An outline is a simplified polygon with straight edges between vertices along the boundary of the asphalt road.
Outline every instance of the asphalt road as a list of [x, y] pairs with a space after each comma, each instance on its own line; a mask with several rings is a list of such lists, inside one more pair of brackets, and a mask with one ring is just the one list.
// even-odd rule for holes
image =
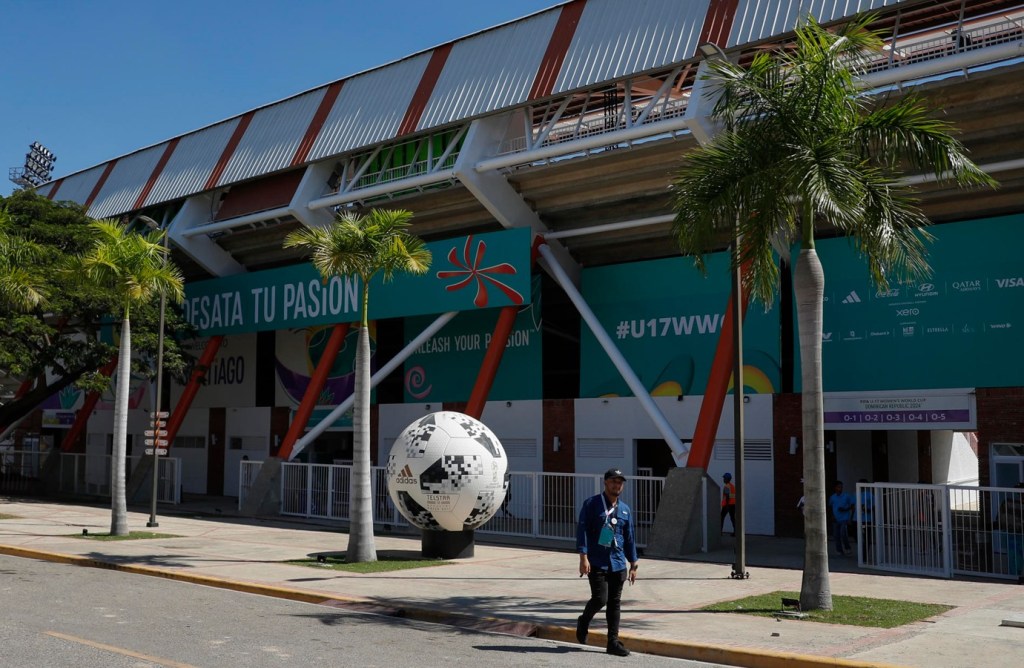
[[223, 590], [151, 577], [0, 555], [0, 665], [13, 667], [136, 668], [147, 666], [191, 667], [330, 666], [449, 668], [456, 665], [507, 667], [518, 666], [600, 667], [613, 665], [691, 667], [712, 665], [637, 654], [624, 659], [606, 655], [601, 649], [449, 627]]

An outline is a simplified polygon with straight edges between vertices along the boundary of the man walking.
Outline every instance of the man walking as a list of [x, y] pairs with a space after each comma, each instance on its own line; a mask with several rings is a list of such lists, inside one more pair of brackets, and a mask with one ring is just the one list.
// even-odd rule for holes
[[614, 468], [604, 473], [604, 492], [587, 499], [581, 508], [577, 531], [577, 550], [579, 554], [579, 574], [588, 576], [591, 593], [591, 597], [577, 623], [576, 636], [581, 645], [586, 643], [590, 622], [600, 609], [606, 606], [607, 634], [607, 653], [619, 656], [628, 656], [630, 652], [619, 640], [621, 595], [624, 581], [635, 582], [638, 564], [631, 510], [620, 498], [625, 484], [625, 477], [621, 470]]

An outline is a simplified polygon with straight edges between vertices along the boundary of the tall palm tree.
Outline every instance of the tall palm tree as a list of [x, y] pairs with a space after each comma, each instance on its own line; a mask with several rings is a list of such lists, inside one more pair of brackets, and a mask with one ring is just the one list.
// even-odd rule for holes
[[162, 243], [164, 231], [157, 231], [141, 234], [132, 231], [127, 224], [102, 219], [91, 224], [96, 235], [92, 245], [74, 264], [73, 270], [95, 284], [112, 290], [119, 296], [122, 322], [115, 387], [115, 404], [113, 446], [111, 469], [112, 520], [110, 534], [119, 536], [128, 535], [125, 482], [125, 465], [131, 356], [130, 318], [132, 307], [146, 303], [162, 293], [172, 302], [180, 302], [184, 296], [183, 279], [179, 269], [167, 261], [167, 250]]
[[353, 415], [354, 437], [352, 497], [349, 539], [346, 557], [349, 562], [371, 562], [377, 559], [374, 541], [370, 473], [370, 351], [368, 325], [369, 286], [372, 278], [379, 273], [386, 284], [398, 273], [423, 274], [428, 270], [432, 259], [422, 240], [409, 232], [412, 216], [410, 211], [374, 209], [365, 215], [346, 213], [338, 217], [330, 226], [322, 228], [304, 228], [291, 233], [284, 240], [284, 248], [302, 248], [311, 251], [313, 264], [325, 281], [336, 275], [358, 277], [361, 282], [361, 323], [356, 354]]
[[39, 247], [31, 242], [10, 234], [5, 230], [11, 220], [6, 208], [0, 208], [0, 307], [7, 308], [20, 312], [27, 311], [45, 302], [46, 294], [44, 282], [33, 270], [34, 264], [41, 251]]
[[723, 129], [712, 141], [690, 154], [674, 179], [675, 234], [682, 252], [694, 255], [697, 267], [704, 271], [703, 252], [740, 238], [739, 262], [750, 264], [743, 282], [757, 300], [771, 304], [778, 286], [778, 266], [772, 249], [788, 249], [795, 241], [801, 244], [793, 280], [798, 318], [802, 378], [803, 466], [806, 506], [805, 562], [800, 599], [802, 609], [832, 609], [828, 569], [824, 468], [821, 347], [824, 276], [815, 248], [815, 230], [825, 225], [850, 238], [868, 263], [872, 277], [883, 289], [891, 281], [912, 281], [927, 275], [925, 219], [910, 189], [899, 182], [905, 170], [929, 172], [962, 185], [994, 185], [994, 181], [967, 158], [967, 151], [952, 135], [950, 125], [930, 118], [924, 104], [911, 93], [895, 101], [860, 94], [854, 77], [882, 52], [882, 38], [867, 28], [874, 18], [866, 15], [831, 33], [811, 18], [797, 30], [794, 49], [757, 55], [746, 69], [727, 62], [710, 62], [712, 87], [722, 93], [711, 114]]

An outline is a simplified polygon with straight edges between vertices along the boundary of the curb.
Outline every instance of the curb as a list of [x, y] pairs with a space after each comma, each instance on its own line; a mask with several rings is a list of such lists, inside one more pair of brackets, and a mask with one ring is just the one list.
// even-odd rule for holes
[[[576, 644], [575, 629], [549, 624], [534, 624], [497, 618], [472, 616], [446, 611], [405, 605], [400, 600], [385, 604], [362, 598], [330, 596], [304, 590], [188, 573], [154, 567], [116, 563], [93, 558], [4, 545], [0, 545], [0, 554], [136, 574], [301, 602], [330, 606], [358, 612], [377, 614], [474, 630], [502, 633]], [[630, 649], [640, 653], [748, 668], [904, 668], [895, 664], [859, 661], [841, 658], [706, 644], [620, 634]], [[605, 641], [606, 634], [591, 631], [588, 646], [600, 647], [593, 640]]]

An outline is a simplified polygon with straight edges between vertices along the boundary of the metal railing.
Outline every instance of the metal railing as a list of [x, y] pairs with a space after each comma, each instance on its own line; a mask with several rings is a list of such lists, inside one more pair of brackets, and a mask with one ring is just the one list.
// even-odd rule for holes
[[914, 40], [912, 35], [903, 43], [898, 39], [886, 48], [887, 57], [874, 63], [867, 68], [867, 72], [876, 72], [934, 60], [961, 53], [1018, 41], [1024, 37], [1024, 28], [1017, 22], [1008, 19], [1000, 22], [959, 30], [953, 29], [950, 34], [924, 40]]
[[0, 449], [0, 491], [13, 494], [26, 494], [34, 492], [38, 483], [44, 455], [34, 450], [15, 450], [14, 449]]
[[[60, 458], [59, 491], [63, 493], [110, 497], [111, 493], [111, 455], [106, 455], [75, 453], [61, 453]], [[159, 457], [157, 500], [166, 503], [179, 504], [181, 500], [181, 458]], [[135, 470], [141, 456], [131, 456], [125, 469], [130, 472]]]
[[[509, 475], [509, 491], [503, 504], [491, 519], [479, 529], [479, 533], [543, 538], [575, 542], [577, 516], [584, 500], [602, 490], [601, 475], [528, 472], [516, 472]], [[289, 463], [282, 463], [280, 513], [284, 515], [343, 521], [349, 521], [351, 465]], [[633, 510], [637, 547], [646, 547], [665, 479], [657, 477], [630, 476], [623, 497]], [[392, 502], [388, 493], [386, 467], [374, 467], [371, 488], [375, 524], [402, 527], [410, 526]], [[239, 494], [241, 504], [248, 492], [261, 462], [243, 462]]]
[[[859, 565], [881, 570], [949, 578], [956, 574], [1018, 579], [1024, 575], [1024, 490], [1018, 489], [953, 485], [926, 485], [868, 484], [857, 484], [857, 528]], [[868, 493], [873, 497], [872, 512], [868, 513], [863, 500]]]
[[258, 461], [243, 460], [239, 462], [240, 467], [239, 474], [239, 493], [238, 508], [241, 509], [249, 494], [257, 478], [264, 462]]

